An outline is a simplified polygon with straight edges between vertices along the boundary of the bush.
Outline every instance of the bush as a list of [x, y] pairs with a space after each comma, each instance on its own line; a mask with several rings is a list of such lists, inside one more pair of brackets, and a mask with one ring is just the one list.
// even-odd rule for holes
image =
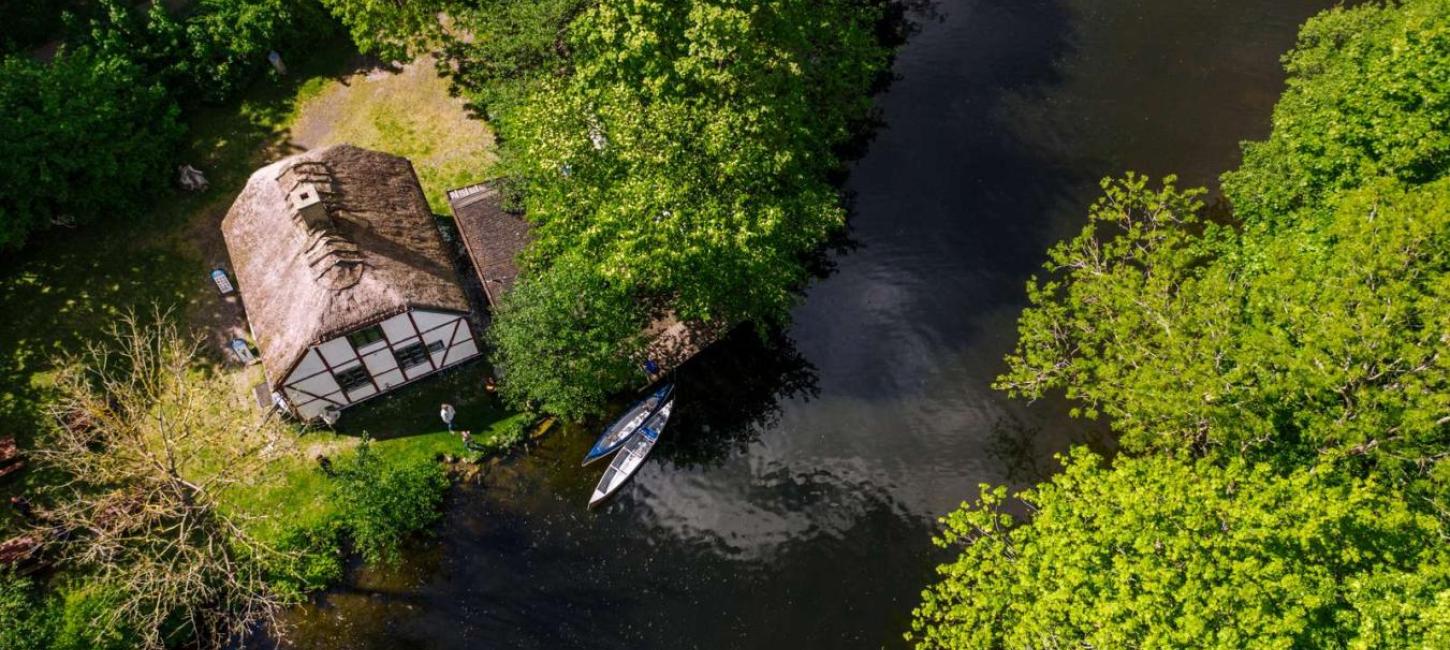
[[109, 613], [120, 600], [116, 593], [98, 583], [87, 583], [75, 589], [64, 591], [56, 623], [58, 627], [53, 648], [57, 650], [129, 650], [139, 647], [139, 639], [133, 632], [118, 625], [112, 626], [104, 625], [104, 621], [110, 620]]
[[5, 155], [0, 160], [0, 248], [18, 248], [29, 234], [58, 222], [82, 223], [137, 215], [169, 181], [169, 164], [182, 131], [175, 105], [160, 84], [147, 80], [141, 68], [123, 58], [81, 51], [62, 54], [48, 65], [20, 57], [5, 58], [0, 65], [0, 142], [5, 142]]
[[336, 522], [328, 522], [320, 525], [291, 528], [287, 530], [277, 544], [280, 562], [269, 566], [269, 581], [279, 597], [288, 602], [300, 602], [308, 593], [320, 590], [342, 579], [344, 571], [341, 541], [342, 532]]
[[55, 634], [57, 612], [54, 607], [41, 599], [31, 579], [18, 576], [7, 570], [0, 570], [0, 647], [9, 650], [42, 650], [51, 647], [51, 640]]
[[441, 501], [449, 484], [441, 466], [432, 460], [389, 463], [377, 456], [365, 439], [352, 456], [338, 463], [332, 497], [338, 509], [338, 523], [352, 541], [355, 550], [367, 561], [394, 561], [403, 539], [433, 524], [439, 519]]

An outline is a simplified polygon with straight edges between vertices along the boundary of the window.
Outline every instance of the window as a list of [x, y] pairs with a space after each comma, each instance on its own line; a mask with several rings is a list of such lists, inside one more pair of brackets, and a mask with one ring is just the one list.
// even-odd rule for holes
[[442, 341], [435, 341], [425, 346], [421, 343], [415, 343], [395, 350], [394, 354], [400, 368], [405, 370], [428, 363], [428, 355], [442, 351], [444, 347]]
[[384, 339], [383, 329], [379, 326], [375, 325], [354, 332], [348, 335], [348, 339], [355, 348], [361, 348]]
[[345, 370], [334, 371], [334, 376], [338, 383], [344, 391], [353, 391], [364, 387], [371, 386], [371, 379], [367, 369], [362, 365], [358, 365]]

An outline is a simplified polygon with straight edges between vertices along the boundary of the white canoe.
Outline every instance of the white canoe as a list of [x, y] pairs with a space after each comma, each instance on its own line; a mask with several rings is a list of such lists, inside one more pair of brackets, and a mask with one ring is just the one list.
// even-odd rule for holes
[[623, 486], [639, 468], [656, 443], [671, 413], [674, 400], [672, 399], [658, 409], [623, 446], [613, 459], [609, 467], [601, 478], [591, 498], [589, 506], [593, 506], [605, 499]]

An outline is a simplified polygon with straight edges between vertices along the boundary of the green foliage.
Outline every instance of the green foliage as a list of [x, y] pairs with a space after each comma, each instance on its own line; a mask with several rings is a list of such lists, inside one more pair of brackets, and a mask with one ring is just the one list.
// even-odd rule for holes
[[1280, 647], [1429, 648], [1450, 644], [1450, 406], [1450, 124], [1450, 8], [1443, 0], [1412, 0], [1332, 10], [1306, 24], [1297, 50], [1286, 59], [1291, 77], [1268, 141], [1246, 145], [1244, 167], [1223, 177], [1235, 214], [1206, 217], [1197, 191], [1150, 187], [1140, 176], [1107, 182], [1082, 234], [1051, 249], [1045, 278], [1030, 281], [1019, 342], [997, 387], [1027, 398], [1061, 390], [1079, 405], [1075, 414], [1109, 417], [1125, 451], [1110, 470], [1085, 452], [1076, 451], [1064, 474], [1022, 496], [1031, 520], [1020, 524], [1006, 514], [1006, 490], [990, 490], [976, 503], [946, 517], [942, 545], [965, 545], [917, 610], [913, 636], [922, 647], [983, 648], [1094, 647]]
[[41, 598], [32, 580], [16, 575], [11, 570], [0, 569], [0, 647], [9, 650], [44, 650], [52, 647], [52, 640], [55, 634], [55, 624], [56, 614], [53, 607]]
[[1091, 224], [1076, 238], [1052, 248], [1047, 266], [1054, 278], [1029, 283], [1030, 308], [1021, 317], [1019, 346], [998, 386], [1034, 399], [1050, 389], [1065, 389], [1087, 415], [1107, 414], [1128, 450], [1230, 448], [1232, 454], [1251, 450], [1297, 458], [1319, 454], [1409, 457], [1418, 462], [1438, 457], [1448, 443], [1445, 418], [1450, 412], [1450, 342], [1443, 338], [1450, 321], [1450, 180], [1408, 189], [1388, 180], [1340, 196], [1328, 209], [1327, 223], [1271, 232], [1251, 229], [1241, 234], [1201, 223], [1196, 202], [1169, 186], [1156, 192], [1131, 175], [1127, 181], [1105, 184], [1107, 196], [1094, 207]]
[[[498, 336], [509, 396], [549, 403], [562, 387], [571, 412], [598, 408], [599, 397], [624, 385], [623, 361], [637, 350], [636, 333], [622, 325], [669, 312], [684, 320], [719, 324], [751, 320], [763, 323], [785, 319], [807, 274], [802, 259], [842, 224], [844, 213], [828, 176], [840, 164], [834, 152], [869, 110], [869, 87], [884, 67], [888, 51], [877, 42], [874, 29], [881, 16], [877, 5], [851, 0], [700, 1], [603, 3], [585, 9], [568, 27], [571, 74], [537, 81], [524, 103], [495, 117], [508, 148], [506, 165], [521, 191], [536, 237], [527, 255], [520, 293], [498, 317], [495, 327], [519, 333]], [[589, 318], [572, 326], [535, 331], [527, 344], [516, 319], [542, 324], [562, 318], [544, 314], [570, 304], [565, 286], [595, 286], [602, 296], [590, 296]], [[523, 288], [536, 281], [552, 286], [533, 290]]]
[[346, 28], [360, 50], [389, 60], [406, 59], [418, 54], [440, 37], [442, 28], [438, 18], [440, 12], [452, 8], [447, 0], [320, 0]]
[[[401, 542], [409, 535], [426, 528], [438, 520], [441, 501], [448, 482], [440, 465], [432, 460], [407, 463], [390, 463], [379, 457], [371, 448], [371, 443], [365, 440], [351, 457], [339, 462], [331, 497], [338, 506], [338, 523], [347, 533], [357, 551], [369, 562], [395, 559]], [[309, 572], [320, 573], [327, 569], [321, 564], [308, 566]]]
[[343, 553], [341, 541], [342, 532], [334, 521], [320, 524], [289, 527], [278, 542], [279, 561], [269, 566], [269, 582], [285, 602], [301, 602], [307, 594], [320, 590], [341, 580], [344, 574]]
[[80, 43], [105, 53], [134, 61], [155, 78], [161, 80], [179, 101], [223, 102], [262, 71], [270, 69], [266, 56], [272, 50], [300, 59], [330, 35], [335, 27], [315, 0], [201, 0], [183, 17], [172, 16], [163, 3], [153, 3], [147, 10], [125, 0], [99, 0], [103, 11], [88, 24], [87, 35]]
[[643, 346], [640, 334], [647, 318], [635, 297], [580, 265], [561, 264], [537, 274], [508, 294], [487, 334], [497, 360], [508, 370], [501, 387], [504, 398], [519, 405], [534, 402], [541, 410], [577, 419], [591, 413], [607, 398], [612, 389], [640, 376], [635, 363]]
[[141, 69], [123, 58], [79, 51], [60, 55], [48, 65], [15, 56], [0, 62], [0, 141], [6, 142], [6, 154], [0, 161], [0, 248], [18, 247], [30, 233], [49, 226], [54, 221], [85, 223], [99, 219], [135, 216], [169, 181], [169, 162], [182, 130], [177, 121], [177, 109], [161, 85], [147, 81]]
[[1187, 463], [1160, 456], [1119, 460], [1111, 470], [1092, 454], [1080, 449], [1065, 459], [1066, 470], [1045, 484], [1017, 496], [1034, 512], [1030, 525], [1014, 525], [1004, 488], [984, 487], [979, 501], [946, 517], [940, 546], [966, 545], [960, 558], [938, 569], [944, 580], [925, 592], [910, 636], [921, 648], [1164, 647], [1233, 648], [1302, 648], [1307, 647], [1422, 648], [1450, 633], [1450, 561], [1433, 517], [1413, 512], [1401, 495], [1370, 480], [1343, 479], [1305, 470], [1285, 476], [1238, 461], [1222, 466], [1209, 461]]
[[74, 7], [80, 1], [52, 0], [0, 0], [0, 56], [13, 53], [21, 53], [40, 46], [60, 35], [63, 25], [63, 12]]
[[1274, 110], [1272, 134], [1266, 142], [1246, 144], [1242, 168], [1224, 175], [1224, 188], [1240, 218], [1248, 222], [1279, 223], [1291, 220], [1300, 208], [1321, 206], [1335, 191], [1359, 185], [1364, 179], [1387, 176], [1412, 184], [1440, 178], [1450, 169], [1450, 10], [1444, 0], [1408, 0], [1332, 9], [1309, 21], [1301, 31], [1298, 46], [1285, 59], [1289, 77], [1288, 87]]
[[53, 646], [54, 650], [129, 650], [141, 646], [135, 634], [119, 625], [113, 626], [104, 623], [111, 620], [110, 611], [120, 600], [117, 594], [99, 583], [90, 583], [73, 589], [63, 590], [56, 622], [57, 628]]
[[523, 108], [517, 104], [525, 100], [534, 83], [565, 70], [568, 66], [567, 25], [588, 4], [589, 0], [535, 0], [531, 2], [518, 2], [511, 0], [478, 0], [465, 6], [455, 4], [448, 9], [454, 33], [468, 34], [468, 38], [449, 37], [443, 40], [443, 55], [449, 66], [448, 71], [457, 85], [470, 90], [474, 100], [488, 108], [491, 117], [501, 117]]

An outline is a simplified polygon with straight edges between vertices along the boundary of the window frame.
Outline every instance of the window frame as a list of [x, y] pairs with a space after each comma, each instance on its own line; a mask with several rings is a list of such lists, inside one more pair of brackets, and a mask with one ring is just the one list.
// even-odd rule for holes
[[380, 323], [356, 330], [346, 335], [347, 340], [355, 349], [359, 349], [387, 340]]
[[[400, 369], [406, 371], [430, 363], [432, 354], [444, 350], [443, 341], [436, 341], [429, 343], [419, 341], [393, 350], [394, 359]], [[414, 362], [408, 364], [410, 360]]]
[[[362, 388], [375, 386], [374, 385], [371, 373], [366, 366], [366, 364], [361, 364], [342, 370], [334, 370], [332, 373], [334, 379], [344, 393], [354, 392]], [[356, 375], [360, 375], [361, 381], [349, 383], [345, 381], [345, 377], [350, 377]]]

